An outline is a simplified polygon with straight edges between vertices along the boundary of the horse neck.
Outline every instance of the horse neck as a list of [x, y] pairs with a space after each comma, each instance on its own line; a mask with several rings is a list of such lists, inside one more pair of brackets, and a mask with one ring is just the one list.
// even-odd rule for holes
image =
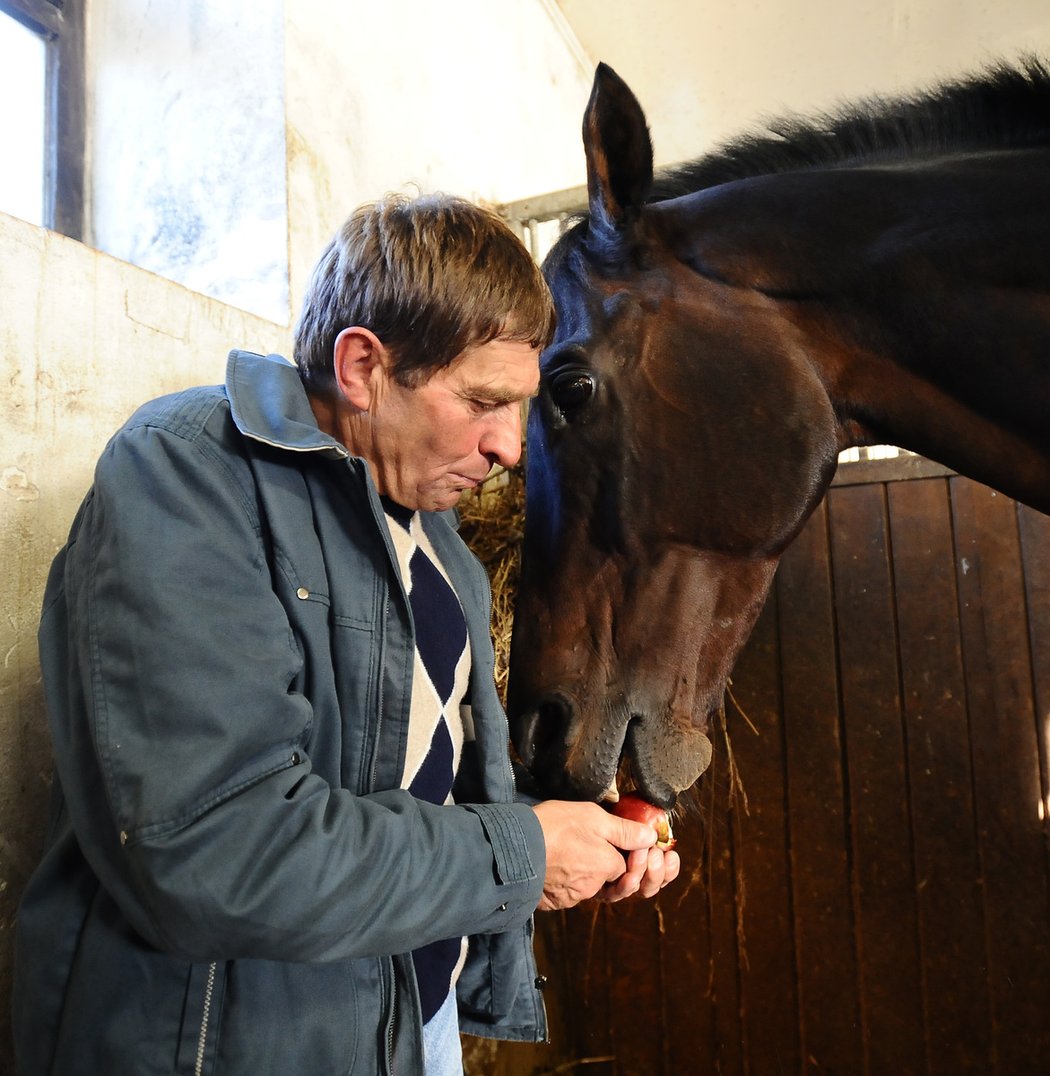
[[[876, 352], [853, 345], [840, 348], [814, 346], [808, 353], [828, 387], [828, 394], [840, 422], [842, 449], [853, 445], [892, 444], [923, 455], [1050, 514], [1050, 440], [1045, 433], [1040, 440], [1020, 431], [999, 408], [991, 415], [978, 404], [960, 401], [945, 387], [900, 363], [894, 354]], [[1008, 362], [1001, 367], [987, 370], [988, 378], [1010, 377]], [[1042, 400], [1050, 400], [1050, 386], [1044, 377], [1040, 391]]]
[[1050, 149], [1031, 149], [946, 158], [940, 162], [763, 177], [692, 197], [688, 212], [697, 245], [691, 255], [719, 275], [746, 283], [772, 298], [797, 334], [826, 387], [841, 424], [842, 445], [888, 443], [916, 451], [1048, 512], [1050, 507], [1050, 262], [1045, 253], [1050, 247]]
[[990, 216], [978, 225], [960, 218], [955, 227], [984, 234], [976, 248], [972, 239], [964, 253], [944, 249], [933, 235], [928, 248], [920, 240], [896, 248], [889, 228], [880, 241], [879, 265], [869, 267], [864, 287], [844, 291], [801, 316], [802, 321], [823, 322], [823, 331], [809, 336], [832, 402], [852, 443], [889, 443], [917, 452], [1050, 513], [1050, 277], [1044, 252], [1050, 239], [1045, 223], [1026, 236], [1013, 219]]

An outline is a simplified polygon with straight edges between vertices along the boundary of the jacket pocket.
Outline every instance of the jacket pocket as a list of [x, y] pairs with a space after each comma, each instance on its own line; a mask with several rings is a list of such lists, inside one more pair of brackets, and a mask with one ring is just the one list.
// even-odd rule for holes
[[189, 966], [175, 1070], [176, 1076], [213, 1076], [219, 1038], [220, 1020], [226, 980], [226, 964], [222, 962], [196, 963]]
[[[350, 1073], [374, 1076], [382, 1070], [378, 1052], [381, 1011], [378, 1007], [380, 980], [370, 975], [375, 960], [313, 964], [240, 958], [216, 965], [209, 1018], [203, 1019], [209, 964], [195, 965], [191, 987], [195, 1001], [188, 1005], [177, 1076], [199, 1072], [204, 1076], [343, 1076]], [[200, 1029], [207, 1028], [202, 1050]], [[359, 1000], [366, 1010], [359, 1013]]]

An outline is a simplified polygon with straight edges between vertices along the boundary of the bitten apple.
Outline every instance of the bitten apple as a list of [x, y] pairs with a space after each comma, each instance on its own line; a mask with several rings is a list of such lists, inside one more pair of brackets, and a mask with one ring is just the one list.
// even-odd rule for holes
[[665, 850], [673, 849], [677, 842], [673, 835], [670, 819], [668, 812], [633, 793], [622, 794], [619, 799], [612, 807], [613, 814], [652, 826], [658, 834], [656, 847]]

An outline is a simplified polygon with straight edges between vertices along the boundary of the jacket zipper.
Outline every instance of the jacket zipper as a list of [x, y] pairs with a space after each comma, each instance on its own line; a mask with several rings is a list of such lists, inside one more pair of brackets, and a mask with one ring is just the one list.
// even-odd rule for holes
[[217, 969], [217, 964], [214, 962], [209, 965], [206, 983], [202, 1018], [198, 1042], [194, 1076], [203, 1076], [208, 1024]]
[[[504, 756], [503, 768], [504, 778], [507, 783], [505, 791], [509, 798], [510, 802], [514, 802], [516, 791], [516, 781], [509, 751], [505, 751]], [[491, 609], [493, 601], [490, 582], [486, 571], [483, 577], [486, 599], [486, 607]], [[504, 728], [507, 743], [511, 743], [511, 735], [508, 716], [505, 709], [501, 706], [504, 717]], [[495, 670], [493, 666], [493, 676]]]
[[369, 792], [374, 791], [376, 787], [378, 773], [380, 740], [383, 727], [384, 686], [385, 678], [384, 668], [386, 653], [386, 640], [387, 622], [389, 611], [389, 596], [388, 591], [384, 594], [382, 621], [382, 633], [380, 641], [378, 688], [377, 697], [377, 716], [374, 740], [372, 750], [372, 768]]
[[387, 1070], [390, 1076], [397, 1076], [394, 1072], [394, 1046], [396, 1011], [397, 991], [396, 972], [391, 961], [391, 1013], [387, 1033]]
[[[372, 765], [370, 782], [368, 792], [375, 791], [378, 774], [380, 742], [383, 730], [384, 718], [384, 670], [386, 659], [387, 637], [390, 597], [390, 587], [388, 583], [384, 588], [378, 670], [377, 714], [374, 740], [372, 748]], [[368, 498], [380, 540], [394, 569], [395, 576], [399, 577], [398, 561], [383, 512], [372, 501], [372, 497]], [[369, 481], [366, 467], [363, 476], [367, 496]]]

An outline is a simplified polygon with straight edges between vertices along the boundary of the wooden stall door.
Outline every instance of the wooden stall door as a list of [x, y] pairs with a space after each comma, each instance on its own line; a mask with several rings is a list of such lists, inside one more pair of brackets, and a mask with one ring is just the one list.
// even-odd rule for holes
[[685, 876], [656, 901], [538, 916], [538, 951], [551, 1017], [552, 1043], [541, 1047], [467, 1042], [469, 1076], [645, 1076], [813, 1074], [1026, 1076], [1050, 1071], [1050, 846], [1047, 756], [1050, 739], [1050, 520], [970, 481], [947, 473], [901, 481], [866, 481], [848, 468], [782, 561], [773, 592], [735, 672], [714, 766], [698, 787], [698, 806], [676, 826]]

